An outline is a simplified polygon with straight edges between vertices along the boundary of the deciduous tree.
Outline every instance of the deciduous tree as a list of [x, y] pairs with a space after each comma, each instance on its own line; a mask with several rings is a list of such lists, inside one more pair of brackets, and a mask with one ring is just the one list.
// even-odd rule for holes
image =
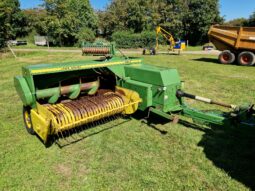
[[98, 12], [99, 18], [99, 26], [106, 36], [120, 30], [127, 30], [137, 32], [141, 32], [147, 30], [155, 30], [156, 25], [160, 25], [170, 32], [176, 38], [183, 38], [190, 41], [193, 44], [202, 43], [207, 40], [207, 33], [211, 24], [220, 24], [223, 20], [219, 14], [219, 4], [218, 0], [146, 0], [148, 1], [140, 0], [112, 0], [109, 6], [103, 11]]
[[72, 46], [80, 39], [81, 35], [79, 35], [80, 31], [88, 30], [96, 32], [97, 26], [97, 19], [96, 15], [91, 6], [89, 0], [44, 0], [44, 4], [46, 12], [46, 17], [38, 22], [37, 30], [38, 34], [50, 36], [56, 44], [61, 45]]
[[20, 4], [18, 0], [1, 0], [0, 3], [0, 47], [4, 46], [6, 41], [9, 40], [15, 39], [18, 37], [27, 35], [28, 31], [28, 25], [27, 20], [24, 14], [20, 9]]

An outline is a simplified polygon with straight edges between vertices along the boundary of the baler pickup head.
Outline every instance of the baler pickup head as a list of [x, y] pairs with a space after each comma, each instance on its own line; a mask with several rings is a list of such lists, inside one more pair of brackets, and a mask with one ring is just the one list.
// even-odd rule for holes
[[138, 109], [138, 105], [141, 100], [138, 93], [132, 90], [118, 86], [116, 81], [116, 77], [111, 70], [107, 68], [113, 65], [118, 65], [117, 70], [121, 71], [122, 65], [128, 65], [133, 63], [140, 63], [140, 60], [115, 60], [110, 62], [104, 61], [100, 61], [80, 62], [68, 64], [52, 64], [23, 67], [23, 76], [19, 76], [14, 78], [15, 86], [24, 106], [24, 119], [27, 130], [31, 133], [36, 133], [45, 144], [51, 136], [65, 137], [66, 133], [70, 130], [117, 115], [126, 115], [134, 113]]
[[[123, 88], [116, 87], [116, 91], [104, 90], [98, 91], [96, 95], [92, 96], [86, 95], [74, 100], [67, 100], [54, 104], [41, 104], [37, 102], [37, 109], [31, 109], [31, 119], [33, 122], [33, 128], [44, 142], [46, 142], [49, 135], [56, 135], [60, 137], [64, 137], [63, 134], [74, 128], [101, 120], [118, 114], [131, 114], [135, 112], [138, 107], [138, 103], [141, 101], [137, 93]], [[133, 95], [130, 97], [131, 93]]]

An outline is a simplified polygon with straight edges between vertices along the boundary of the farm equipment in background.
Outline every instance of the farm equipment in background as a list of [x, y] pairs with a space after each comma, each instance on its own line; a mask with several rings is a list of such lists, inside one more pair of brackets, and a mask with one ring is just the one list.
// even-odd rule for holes
[[203, 52], [204, 51], [209, 51], [214, 50], [214, 46], [210, 43], [208, 43], [206, 44], [202, 47]]
[[218, 50], [222, 51], [219, 56], [219, 62], [223, 64], [233, 64], [236, 60], [239, 65], [254, 65], [255, 63], [255, 27], [237, 27], [223, 26], [215, 25], [210, 27], [210, 29], [208, 33], [209, 39], [215, 46]]
[[27, 41], [23, 40], [10, 40], [6, 43], [12, 46], [16, 46], [27, 45]]
[[[170, 120], [176, 120], [178, 116], [187, 116], [191, 118], [196, 122], [207, 124], [223, 125], [240, 124], [254, 126], [254, 112], [253, 105], [239, 106], [217, 102], [210, 99], [193, 95], [183, 92], [180, 77], [176, 69], [164, 68], [144, 64], [142, 60], [138, 58], [113, 57], [111, 59], [54, 64], [47, 64], [24, 66], [22, 69], [22, 76], [16, 76], [14, 79], [15, 88], [23, 103], [23, 116], [26, 128], [29, 133], [38, 135], [45, 144], [51, 137], [58, 138], [64, 138], [74, 132], [80, 132], [80, 128], [86, 127], [86, 125], [95, 124], [117, 115], [130, 115], [136, 112], [138, 109], [145, 112], [154, 113]], [[224, 112], [202, 111], [191, 108], [185, 103], [184, 98], [193, 99], [211, 104], [219, 105], [230, 109], [229, 113]]]
[[180, 54], [180, 51], [182, 51], [186, 49], [186, 45], [185, 41], [181, 40], [177, 41], [174, 40], [173, 36], [169, 32], [162, 28], [163, 27], [158, 26], [156, 29], [156, 47], [144, 48], [142, 54], [144, 55], [148, 54], [149, 55], [156, 55], [156, 53], [159, 48], [159, 37], [160, 33], [169, 43], [169, 46], [168, 51], [178, 51]]
[[48, 41], [50, 41], [49, 37], [45, 36], [40, 36], [36, 35], [38, 36], [34, 36], [34, 41], [35, 45], [40, 46], [47, 46], [50, 42]]
[[185, 41], [179, 40], [180, 41], [175, 41], [171, 33], [170, 33], [161, 27], [159, 25], [156, 29], [156, 45], [155, 49], [157, 50], [159, 46], [159, 34], [160, 34], [166, 39], [167, 39], [170, 44], [169, 49], [167, 50], [172, 51], [178, 50], [176, 51], [181, 51], [186, 49], [186, 46]]
[[145, 55], [156, 55], [156, 49], [154, 48], [144, 48], [142, 54]]
[[95, 43], [83, 42], [82, 45], [82, 54], [84, 55], [101, 56], [105, 56], [110, 57], [114, 56], [116, 52], [115, 48], [115, 44], [114, 43], [110, 43], [96, 42]]

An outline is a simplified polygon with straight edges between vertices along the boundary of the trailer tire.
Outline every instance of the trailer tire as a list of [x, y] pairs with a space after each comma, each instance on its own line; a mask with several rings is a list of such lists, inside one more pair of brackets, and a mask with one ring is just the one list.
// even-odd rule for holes
[[31, 108], [29, 107], [25, 107], [24, 105], [23, 110], [23, 118], [25, 125], [25, 127], [28, 133], [32, 135], [35, 135], [36, 134], [33, 128], [31, 118]]
[[241, 52], [238, 56], [238, 64], [241, 65], [247, 66], [251, 66], [255, 64], [255, 57], [254, 53], [247, 51], [243, 51], [245, 52]]
[[219, 62], [222, 64], [232, 64], [235, 60], [235, 55], [228, 50], [224, 50], [226, 51], [221, 52], [218, 58]]

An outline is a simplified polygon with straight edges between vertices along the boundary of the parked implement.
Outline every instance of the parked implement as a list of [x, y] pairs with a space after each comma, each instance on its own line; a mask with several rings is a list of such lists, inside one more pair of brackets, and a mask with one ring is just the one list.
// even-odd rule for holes
[[224, 26], [214, 25], [216, 26], [211, 26], [211, 27], [208, 33], [210, 41], [214, 44], [216, 48], [222, 52], [219, 56], [219, 62], [223, 64], [233, 64], [236, 60], [238, 64], [243, 65], [254, 65], [255, 63], [255, 27], [234, 27]]
[[[176, 117], [180, 115], [191, 117], [194, 121], [206, 124], [224, 125], [237, 124], [241, 124], [254, 126], [253, 113], [254, 115], [253, 105], [239, 106], [222, 103], [206, 98], [193, 95], [183, 92], [182, 85], [177, 69], [162, 68], [144, 64], [142, 60], [138, 58], [112, 57], [114, 58], [94, 61], [82, 61], [69, 63], [53, 64], [45, 64], [26, 66], [22, 68], [22, 76], [15, 76], [14, 81], [17, 92], [23, 103], [23, 114], [25, 125], [29, 133], [36, 134], [46, 143], [50, 137], [65, 137], [67, 133], [83, 126], [103, 120], [109, 117], [122, 114], [127, 115], [133, 114], [138, 109], [145, 112], [154, 113], [167, 119], [176, 121]], [[200, 101], [225, 107], [230, 109], [229, 113], [208, 111], [206, 112], [197, 110], [191, 108], [184, 103], [184, 98], [194, 99]]]
[[101, 56], [105, 56], [110, 57], [114, 56], [116, 52], [115, 49], [115, 45], [114, 43], [110, 43], [96, 42], [95, 43], [83, 42], [82, 45], [82, 54], [85, 55]]
[[156, 45], [155, 49], [157, 50], [159, 46], [159, 35], [161, 34], [169, 43], [169, 49], [167, 50], [172, 51], [178, 50], [176, 51], [184, 50], [186, 49], [186, 45], [185, 42], [180, 40], [176, 42], [173, 37], [171, 33], [167, 31], [163, 28], [159, 26], [156, 29]]
[[156, 33], [156, 46], [154, 47], [144, 48], [142, 54], [145, 55], [156, 55], [156, 53], [159, 48], [159, 36], [161, 35], [168, 41], [169, 45], [168, 51], [177, 51], [179, 52], [186, 49], [186, 45], [185, 41], [181, 40], [177, 41], [174, 40], [174, 38], [171, 33], [170, 33], [163, 28], [159, 26], [158, 26], [155, 31]]

